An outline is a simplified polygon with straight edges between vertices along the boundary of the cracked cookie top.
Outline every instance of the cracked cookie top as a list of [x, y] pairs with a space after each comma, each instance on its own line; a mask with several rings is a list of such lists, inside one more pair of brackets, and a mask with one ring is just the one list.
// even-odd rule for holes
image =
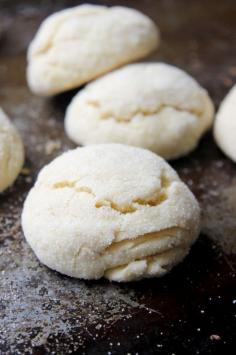
[[28, 54], [28, 62], [27, 75], [28, 83], [32, 91], [43, 96], [50, 96], [79, 86], [93, 79], [122, 65], [146, 56], [158, 46], [159, 42], [159, 33], [157, 27], [148, 17], [136, 10], [124, 7], [111, 7], [91, 5], [86, 4], [57, 12], [44, 20], [29, 47]]
[[40, 260], [49, 267], [67, 275], [88, 279], [96, 279], [104, 276], [115, 281], [130, 281], [145, 277], [160, 276], [167, 272], [187, 254], [191, 245], [197, 237], [199, 230], [199, 207], [195, 198], [173, 169], [161, 158], [146, 150], [118, 144], [102, 144], [76, 149], [65, 153], [43, 168], [25, 202], [22, 218], [23, 229], [27, 240]]
[[175, 67], [161, 63], [141, 63], [127, 66], [110, 73], [88, 85], [75, 96], [68, 108], [66, 114], [65, 126], [68, 136], [78, 144], [115, 143], [129, 144], [149, 149], [169, 160], [186, 154], [195, 148], [201, 136], [212, 124], [214, 111], [213, 104], [206, 91], [191, 77], [183, 71]]

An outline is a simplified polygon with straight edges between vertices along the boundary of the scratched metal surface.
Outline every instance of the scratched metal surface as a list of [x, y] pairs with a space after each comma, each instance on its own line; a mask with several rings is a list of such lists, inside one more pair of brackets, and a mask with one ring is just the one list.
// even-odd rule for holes
[[[196, 195], [202, 206], [203, 212], [202, 227], [203, 233], [185, 261], [170, 274], [162, 279], [153, 279], [131, 284], [117, 285], [105, 281], [85, 282], [65, 277], [40, 265], [25, 241], [20, 228], [20, 217], [23, 201], [41, 167], [60, 153], [74, 146], [66, 139], [63, 129], [63, 117], [66, 106], [73, 95], [72, 91], [49, 100], [38, 98], [30, 93], [25, 82], [26, 49], [40, 22], [49, 14], [62, 8], [80, 3], [80, 1], [8, 1], [0, 0], [0, 24], [1, 28], [0, 51], [0, 104], [13, 119], [24, 139], [27, 158], [25, 166], [29, 172], [20, 176], [14, 186], [0, 197], [0, 354], [58, 354], [73, 353], [98, 354], [191, 354], [233, 354], [234, 339], [236, 332], [235, 320], [236, 296], [235, 292], [236, 212], [236, 166], [220, 153], [213, 141], [210, 132], [202, 141], [198, 149], [191, 155], [172, 164]], [[217, 106], [236, 79], [236, 4], [234, 0], [216, 1], [181, 0], [131, 1], [105, 1], [96, 3], [118, 4], [136, 7], [152, 17], [159, 25], [162, 35], [162, 46], [150, 59], [172, 63], [186, 70], [197, 78], [209, 91]]]

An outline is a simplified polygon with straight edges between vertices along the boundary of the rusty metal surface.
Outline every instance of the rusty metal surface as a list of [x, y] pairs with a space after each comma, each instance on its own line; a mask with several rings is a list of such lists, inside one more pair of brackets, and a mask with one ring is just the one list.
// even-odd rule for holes
[[[59, 9], [80, 3], [80, 1], [8, 1], [0, 0], [0, 104], [15, 122], [24, 139], [27, 157], [25, 166], [30, 172], [21, 175], [13, 187], [0, 196], [0, 354], [63, 354], [67, 353], [104, 354], [173, 354], [177, 355], [194, 354], [233, 354], [235, 345], [236, 319], [235, 255], [236, 249], [236, 166], [220, 153], [213, 141], [210, 132], [202, 141], [198, 149], [187, 157], [171, 163], [196, 195], [203, 209], [203, 233], [185, 261], [166, 277], [129, 284], [119, 285], [104, 281], [94, 282], [85, 282], [65, 277], [40, 265], [25, 241], [20, 226], [20, 217], [23, 201], [41, 167], [61, 152], [74, 146], [66, 139], [63, 128], [63, 116], [66, 107], [74, 93], [70, 92], [51, 99], [41, 99], [30, 93], [25, 82], [26, 49], [40, 22], [49, 14]], [[162, 35], [161, 48], [152, 56], [151, 60], [165, 61], [176, 65], [186, 70], [199, 80], [209, 91], [217, 106], [236, 79], [236, 1], [161, 0], [131, 1], [99, 1], [95, 3], [119, 4], [138, 8], [151, 17], [159, 24]]]

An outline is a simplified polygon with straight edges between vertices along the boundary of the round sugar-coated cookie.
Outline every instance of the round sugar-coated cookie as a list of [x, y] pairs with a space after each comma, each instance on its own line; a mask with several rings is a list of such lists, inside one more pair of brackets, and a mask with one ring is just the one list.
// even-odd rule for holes
[[149, 277], [158, 277], [167, 273], [187, 255], [192, 244], [197, 238], [199, 231], [199, 206], [195, 198], [188, 188], [179, 178], [176, 172], [160, 157], [150, 151], [130, 146], [111, 144], [103, 144], [79, 148], [64, 153], [42, 169], [35, 184], [25, 202], [22, 217], [22, 224], [26, 239], [41, 262], [51, 268], [69, 276], [85, 279], [98, 279], [102, 277], [115, 281], [132, 281]]
[[0, 107], [0, 193], [12, 185], [20, 172], [24, 162], [24, 149], [22, 141], [20, 136], [18, 132]]
[[215, 140], [220, 149], [232, 160], [236, 163], [236, 84], [226, 96], [221, 104], [219, 109], [217, 113], [214, 125], [214, 134]]
[[79, 86], [113, 69], [146, 56], [155, 49], [156, 49], [159, 43], [159, 32], [153, 21], [145, 15], [134, 9], [119, 6], [111, 7], [92, 5], [85, 4], [57, 12], [50, 16], [44, 20], [29, 47], [28, 54], [28, 60], [27, 77], [29, 86], [34, 93], [44, 96], [51, 96]]
[[126, 66], [103, 77], [88, 85], [74, 97], [66, 112], [65, 128], [68, 135], [75, 143], [84, 145], [102, 143], [119, 143], [142, 147], [150, 150], [167, 159], [177, 158], [187, 154], [195, 148], [203, 134], [209, 129], [213, 121], [214, 110], [212, 102], [207, 93], [191, 76], [176, 67], [161, 63], [140, 63]]

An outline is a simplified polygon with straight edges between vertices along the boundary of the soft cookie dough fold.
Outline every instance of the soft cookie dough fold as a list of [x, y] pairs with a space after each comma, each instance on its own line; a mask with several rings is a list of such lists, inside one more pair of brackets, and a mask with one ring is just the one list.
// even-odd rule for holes
[[116, 281], [120, 282], [124, 280], [127, 281], [135, 281], [141, 279], [141, 278], [160, 277], [164, 275], [173, 267], [181, 261], [185, 257], [188, 252], [188, 247], [181, 247], [179, 248], [174, 248], [165, 252], [155, 255], [146, 257], [146, 258], [139, 260], [132, 261], [128, 264], [112, 268], [105, 271], [105, 277], [112, 281]]

